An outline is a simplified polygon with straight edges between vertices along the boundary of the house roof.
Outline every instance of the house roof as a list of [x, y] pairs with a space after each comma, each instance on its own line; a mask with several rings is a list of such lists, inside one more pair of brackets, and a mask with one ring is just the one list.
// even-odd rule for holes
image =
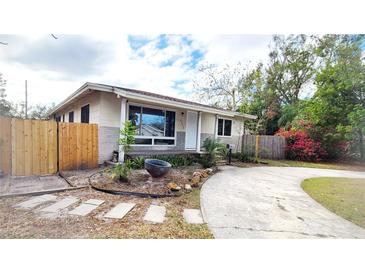
[[93, 83], [87, 82], [72, 94], [50, 111], [49, 115], [55, 114], [56, 112], [86, 93], [92, 91], [101, 91], [114, 93], [120, 96], [124, 97], [128, 99], [132, 99], [150, 101], [160, 104], [168, 105], [178, 107], [207, 112], [231, 116], [238, 116], [243, 117], [249, 119], [256, 119], [257, 117], [253, 115], [236, 112], [220, 108], [199, 103], [181, 99], [163, 95], [156, 93], [150, 92], [134, 89], [115, 86], [108, 85], [104, 84]]

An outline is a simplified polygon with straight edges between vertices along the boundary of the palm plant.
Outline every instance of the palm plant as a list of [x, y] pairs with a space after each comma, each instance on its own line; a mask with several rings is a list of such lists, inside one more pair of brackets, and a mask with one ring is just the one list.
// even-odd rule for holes
[[226, 147], [224, 144], [220, 143], [220, 139], [213, 139], [208, 137], [208, 138], [204, 140], [203, 145], [203, 149], [205, 150], [206, 154], [202, 156], [202, 163], [204, 167], [211, 167], [215, 165], [216, 165], [216, 156], [220, 154], [225, 155], [227, 151]]

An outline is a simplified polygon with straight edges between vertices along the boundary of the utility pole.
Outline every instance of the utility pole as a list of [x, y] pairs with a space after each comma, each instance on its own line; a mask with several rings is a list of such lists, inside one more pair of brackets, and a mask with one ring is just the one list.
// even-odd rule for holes
[[28, 99], [27, 84], [27, 80], [25, 80], [25, 119], [27, 119], [27, 115]]

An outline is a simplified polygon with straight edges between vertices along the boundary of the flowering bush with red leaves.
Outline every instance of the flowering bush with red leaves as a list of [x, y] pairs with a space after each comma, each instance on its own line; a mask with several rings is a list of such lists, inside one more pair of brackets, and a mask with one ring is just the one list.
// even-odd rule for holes
[[286, 156], [288, 159], [306, 161], [313, 161], [317, 162], [321, 160], [325, 157], [327, 153], [321, 146], [320, 142], [314, 141], [308, 134], [308, 133], [302, 130], [297, 130], [293, 129], [287, 130], [281, 129], [274, 135], [285, 137], [287, 142], [286, 151]]

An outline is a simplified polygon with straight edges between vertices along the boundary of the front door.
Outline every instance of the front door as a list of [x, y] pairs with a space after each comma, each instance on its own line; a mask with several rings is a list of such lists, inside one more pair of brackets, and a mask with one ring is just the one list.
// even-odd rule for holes
[[198, 114], [199, 113], [195, 112], [188, 111], [187, 114], [186, 137], [185, 144], [185, 148], [189, 150], [195, 150], [197, 147], [197, 140], [198, 120]]

